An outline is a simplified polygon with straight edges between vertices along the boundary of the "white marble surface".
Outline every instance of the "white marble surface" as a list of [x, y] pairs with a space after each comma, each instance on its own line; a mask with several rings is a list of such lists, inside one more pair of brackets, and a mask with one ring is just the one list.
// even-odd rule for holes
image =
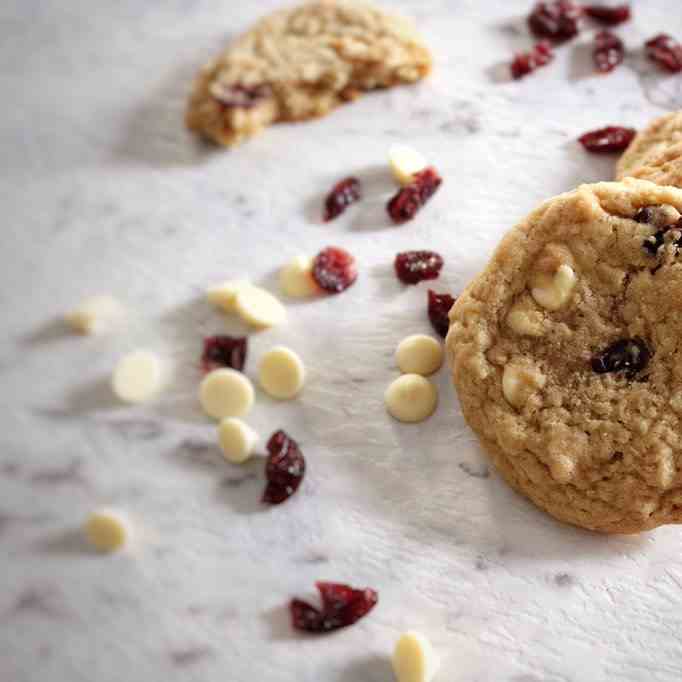
[[[0, 122], [2, 226], [0, 376], [0, 678], [3, 682], [173, 680], [300, 682], [386, 682], [391, 679], [387, 656], [401, 630], [414, 627], [430, 637], [444, 662], [436, 682], [574, 682], [679, 680], [682, 675], [682, 537], [675, 527], [637, 537], [599, 537], [557, 524], [508, 490], [489, 468], [462, 419], [445, 371], [438, 376], [442, 401], [436, 417], [419, 426], [400, 426], [385, 416], [383, 389], [397, 375], [391, 357], [396, 344], [405, 334], [429, 330], [424, 308], [426, 286], [405, 289], [390, 271], [394, 253], [407, 248], [437, 248], [447, 262], [438, 289], [458, 292], [481, 266], [504, 231], [545, 197], [611, 174], [613, 160], [588, 157], [573, 141], [584, 130], [614, 122], [640, 126], [652, 116], [682, 105], [682, 80], [659, 75], [636, 54], [611, 77], [590, 75], [589, 35], [562, 49], [553, 65], [519, 83], [503, 79], [500, 65], [529, 41], [522, 22], [530, 0], [398, 0], [389, 4], [414, 15], [437, 56], [434, 75], [420, 86], [372, 95], [316, 123], [277, 127], [234, 152], [210, 150], [183, 131], [181, 117], [191, 74], [223, 41], [278, 4], [274, 1], [195, 0], [34, 2], [7, 0], [0, 5], [0, 80], [4, 97]], [[278, 405], [261, 394], [249, 421], [265, 436], [283, 426], [300, 441], [310, 469], [300, 493], [281, 508], [261, 508], [262, 459], [242, 468], [224, 463], [215, 444], [214, 428], [196, 408], [197, 357], [203, 334], [235, 329], [200, 300], [203, 287], [227, 276], [245, 275], [273, 286], [275, 269], [296, 252], [313, 253], [332, 242], [356, 253], [362, 270], [357, 285], [342, 296], [289, 306], [289, 325], [251, 337], [250, 375], [261, 352], [276, 342], [298, 349], [309, 367], [309, 384], [300, 400]], [[359, 625], [324, 638], [298, 637], [289, 629], [286, 603], [291, 596], [310, 596], [316, 578], [378, 588], [381, 604]], [[446, 178], [443, 188], [416, 221], [399, 229], [388, 225], [382, 206], [390, 187], [384, 164], [386, 148], [399, 139], [414, 145], [431, 158]], [[108, 373], [122, 352], [141, 346], [157, 350], [170, 360], [175, 378], [158, 402], [139, 409], [118, 406], [107, 388]], [[78, 339], [64, 331], [57, 318], [83, 297], [97, 292], [114, 293], [132, 310], [130, 324], [117, 335]], [[121, 507], [133, 518], [138, 537], [130, 551], [110, 558], [90, 554], [77, 531], [87, 512], [103, 503]], [[620, 30], [632, 47], [664, 28], [682, 38], [682, 18], [677, 0], [635, 3], [636, 20]], [[332, 181], [353, 172], [366, 181], [370, 198], [331, 225], [319, 223], [320, 200]]]

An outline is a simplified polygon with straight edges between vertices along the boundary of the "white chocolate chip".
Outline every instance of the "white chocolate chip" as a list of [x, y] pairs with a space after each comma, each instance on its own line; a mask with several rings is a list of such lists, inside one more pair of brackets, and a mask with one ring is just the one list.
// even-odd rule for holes
[[148, 351], [138, 350], [123, 357], [118, 363], [112, 375], [111, 385], [114, 392], [120, 400], [130, 403], [140, 403], [150, 399], [158, 392], [161, 384], [161, 362], [156, 354]]
[[259, 366], [259, 382], [264, 391], [274, 398], [283, 400], [295, 397], [303, 387], [305, 379], [305, 369], [300, 357], [291, 349], [278, 345], [266, 353], [261, 359]]
[[100, 295], [86, 299], [75, 309], [65, 315], [65, 321], [77, 332], [88, 335], [99, 333], [114, 323], [123, 313], [123, 308], [117, 300], [107, 295]]
[[521, 301], [513, 306], [507, 315], [506, 320], [507, 325], [516, 333], [520, 335], [539, 337], [543, 335], [544, 331], [542, 325], [541, 313], [535, 310], [529, 310]]
[[270, 327], [282, 323], [286, 318], [286, 310], [277, 298], [263, 289], [253, 286], [240, 287], [236, 294], [234, 306], [237, 313], [247, 322], [258, 327]]
[[280, 270], [279, 280], [281, 289], [285, 295], [294, 298], [304, 298], [313, 296], [320, 291], [312, 277], [312, 270], [313, 258], [302, 256], [298, 256]]
[[86, 521], [84, 528], [85, 535], [89, 543], [98, 550], [102, 552], [112, 552], [121, 549], [129, 539], [131, 532], [127, 519], [121, 513], [108, 509], [100, 509], [91, 513]]
[[390, 384], [385, 393], [385, 404], [390, 415], [401, 422], [412, 423], [423, 421], [435, 411], [438, 401], [438, 395], [436, 386], [422, 376], [415, 374], [404, 374]]
[[221, 420], [218, 429], [218, 437], [220, 446], [225, 458], [232, 463], [243, 463], [251, 457], [256, 443], [258, 439], [257, 433], [241, 420], [236, 418], [226, 418]]
[[254, 402], [254, 389], [249, 379], [241, 373], [235, 370], [227, 368], [222, 368], [213, 371], [206, 375], [200, 385], [199, 392], [199, 398], [204, 411], [213, 418], [218, 419], [243, 416], [249, 412]]
[[430, 682], [438, 670], [439, 662], [428, 639], [416, 632], [407, 632], [401, 636], [396, 644], [392, 658], [392, 664], [397, 682]]
[[544, 308], [551, 311], [557, 310], [565, 304], [571, 296], [577, 280], [574, 270], [569, 265], [562, 264], [552, 276], [546, 273], [539, 273], [533, 278], [531, 294], [537, 303]]
[[543, 388], [546, 382], [546, 377], [537, 370], [521, 365], [509, 364], [505, 366], [502, 379], [502, 386], [503, 394], [508, 403], [519, 410], [527, 401], [530, 396], [538, 390]]
[[231, 280], [211, 287], [207, 289], [206, 294], [207, 300], [214, 305], [222, 309], [223, 311], [231, 313], [236, 312], [235, 305], [237, 293], [240, 289], [251, 285], [245, 280]]
[[421, 334], [416, 334], [404, 338], [397, 347], [395, 358], [401, 372], [417, 374], [427, 376], [434, 373], [441, 367], [443, 360], [443, 348], [441, 343], [433, 337]]
[[412, 182], [415, 174], [425, 169], [427, 165], [426, 159], [417, 151], [405, 145], [395, 144], [389, 150], [389, 162], [392, 173], [398, 183], [404, 186]]

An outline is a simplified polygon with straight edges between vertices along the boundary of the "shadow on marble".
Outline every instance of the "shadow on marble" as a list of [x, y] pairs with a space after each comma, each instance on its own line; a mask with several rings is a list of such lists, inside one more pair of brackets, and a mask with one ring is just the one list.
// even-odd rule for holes
[[288, 604], [284, 604], [275, 607], [265, 612], [262, 616], [270, 628], [269, 639], [272, 641], [288, 641], [300, 639], [306, 636], [293, 629]]
[[217, 444], [214, 440], [205, 440], [195, 437], [188, 437], [183, 440], [174, 448], [168, 452], [168, 458], [178, 465], [189, 469], [210, 470], [218, 469], [224, 462], [219, 450]]
[[486, 75], [491, 82], [497, 84], [508, 83], [513, 80], [510, 69], [510, 64], [513, 58], [513, 54], [508, 61], [503, 61], [497, 62], [485, 68]]
[[599, 78], [604, 75], [597, 72], [593, 60], [592, 53], [595, 45], [591, 44], [576, 44], [571, 48], [568, 75], [568, 81], [574, 82], [593, 77]]
[[38, 407], [33, 409], [33, 413], [42, 417], [54, 419], [76, 417], [100, 411], [125, 409], [123, 405], [115, 396], [112, 391], [109, 377], [102, 377], [89, 383], [77, 387], [68, 392], [60, 406], [56, 407]]
[[[575, 176], [566, 181], [566, 191], [570, 191], [581, 184], [613, 179], [615, 174], [615, 168], [618, 155], [608, 154], [601, 155], [588, 153], [576, 139], [571, 139], [561, 144], [566, 153], [569, 164], [565, 165], [566, 170], [575, 169]], [[587, 130], [577, 133], [581, 134]]]
[[39, 347], [68, 338], [73, 338], [75, 334], [63, 320], [58, 317], [43, 323], [33, 330], [18, 338], [19, 345], [29, 347]]
[[264, 485], [264, 467], [265, 457], [256, 455], [247, 462], [238, 466], [231, 466], [228, 472], [219, 482], [216, 488], [216, 497], [218, 502], [226, 504], [237, 514], [247, 515], [267, 512], [271, 508], [261, 502], [261, 498]]
[[86, 555], [95, 556], [99, 555], [96, 549], [89, 545], [84, 536], [82, 529], [78, 528], [72, 528], [42, 539], [35, 543], [33, 547], [39, 553], [54, 555]]
[[339, 676], [335, 678], [337, 682], [384, 682], [394, 679], [393, 671], [390, 660], [387, 656], [382, 656], [374, 654], [352, 662]]

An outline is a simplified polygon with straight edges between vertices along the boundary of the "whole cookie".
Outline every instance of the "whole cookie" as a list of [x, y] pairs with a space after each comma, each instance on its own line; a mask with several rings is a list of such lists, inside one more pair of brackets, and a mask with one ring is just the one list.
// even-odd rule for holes
[[485, 270], [466, 289], [451, 309], [447, 348], [463, 414], [504, 477], [516, 489], [558, 519], [592, 530], [614, 533], [631, 533], [682, 521], [682, 256], [677, 254], [682, 243], [682, 190], [628, 178], [624, 181], [586, 185], [545, 202], [505, 236]]
[[675, 186], [682, 189], [682, 133], [679, 141], [657, 152], [645, 156], [643, 160], [631, 170], [630, 176], [654, 182], [658, 184]]
[[653, 121], [642, 131], [637, 134], [619, 160], [616, 169], [616, 179], [621, 179], [628, 176], [636, 175], [637, 168], [646, 165], [649, 159], [657, 156], [676, 143], [682, 141], [682, 111], [677, 111], [658, 118]]
[[430, 53], [408, 20], [384, 12], [368, 4], [347, 0], [318, 0], [298, 7], [279, 11], [265, 18], [201, 70], [195, 83], [186, 115], [186, 126], [222, 145], [234, 145], [276, 121], [296, 121], [324, 115], [335, 107], [359, 96], [361, 92], [420, 80], [431, 70]]

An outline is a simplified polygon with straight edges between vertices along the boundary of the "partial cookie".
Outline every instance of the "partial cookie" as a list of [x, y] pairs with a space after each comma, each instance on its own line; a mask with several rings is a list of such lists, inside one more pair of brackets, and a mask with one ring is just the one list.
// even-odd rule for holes
[[673, 145], [682, 141], [682, 110], [665, 115], [654, 120], [644, 130], [637, 134], [620, 159], [616, 168], [616, 179], [621, 179], [628, 176], [637, 176], [636, 169], [647, 165], [649, 159], [657, 156]]
[[647, 155], [641, 163], [631, 170], [630, 176], [654, 182], [658, 184], [674, 186], [682, 188], [682, 136], [681, 134], [680, 141], [670, 146], [666, 147], [661, 151]]
[[261, 21], [202, 69], [194, 85], [186, 116], [186, 126], [220, 144], [229, 146], [241, 142], [274, 122], [303, 120], [324, 115], [337, 106], [358, 97], [362, 92], [417, 81], [427, 75], [431, 67], [431, 55], [410, 21], [384, 12], [368, 4], [347, 0], [320, 0], [300, 6], [276, 12]]
[[617, 533], [634, 533], [668, 523], [682, 523], [682, 254], [682, 190], [629, 178], [621, 182], [588, 184], [546, 202], [504, 237], [485, 270], [465, 289], [451, 310], [447, 349], [463, 414], [508, 483], [556, 518], [588, 529]]

